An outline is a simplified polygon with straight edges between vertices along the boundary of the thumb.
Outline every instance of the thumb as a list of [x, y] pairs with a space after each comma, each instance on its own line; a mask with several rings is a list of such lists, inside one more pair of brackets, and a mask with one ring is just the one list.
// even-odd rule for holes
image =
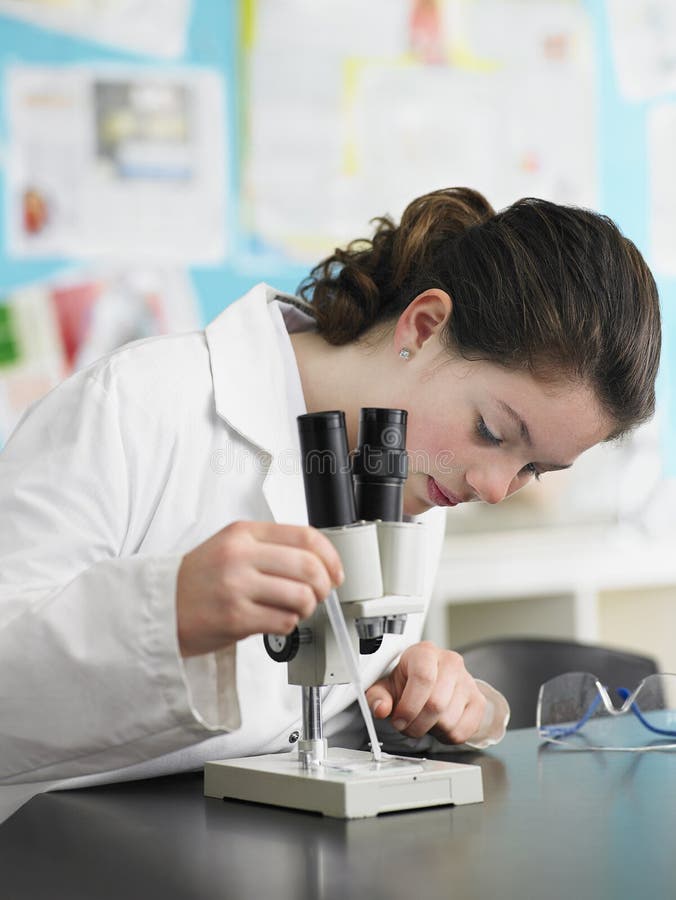
[[373, 715], [377, 719], [383, 719], [390, 715], [392, 711], [394, 703], [394, 698], [389, 678], [385, 677], [374, 683], [365, 693], [368, 705]]

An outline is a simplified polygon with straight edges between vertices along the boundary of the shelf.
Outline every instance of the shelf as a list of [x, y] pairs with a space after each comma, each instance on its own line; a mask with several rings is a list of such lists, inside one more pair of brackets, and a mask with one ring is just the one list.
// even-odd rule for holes
[[599, 640], [599, 596], [603, 591], [646, 590], [676, 585], [676, 533], [657, 538], [627, 527], [581, 526], [446, 536], [426, 629], [427, 636], [438, 642], [447, 642], [449, 606], [532, 600], [530, 606], [544, 599], [567, 598], [571, 606], [572, 638], [593, 641]]
[[493, 599], [521, 597], [530, 594], [559, 594], [591, 589], [606, 590], [676, 584], [676, 534], [659, 540], [623, 529], [568, 528], [449, 536], [445, 541], [433, 598], [445, 602], [463, 602], [489, 597]]

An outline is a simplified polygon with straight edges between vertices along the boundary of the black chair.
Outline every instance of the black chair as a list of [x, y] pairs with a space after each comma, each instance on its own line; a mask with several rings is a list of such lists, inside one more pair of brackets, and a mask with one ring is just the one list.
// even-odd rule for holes
[[602, 646], [560, 640], [523, 638], [506, 638], [473, 643], [455, 649], [463, 655], [467, 670], [475, 677], [488, 682], [504, 694], [511, 707], [510, 729], [530, 727], [535, 725], [537, 699], [540, 685], [555, 676], [568, 672], [589, 672], [597, 676], [602, 683], [612, 688], [620, 686], [632, 689], [645, 677], [658, 672], [656, 661], [651, 658]]

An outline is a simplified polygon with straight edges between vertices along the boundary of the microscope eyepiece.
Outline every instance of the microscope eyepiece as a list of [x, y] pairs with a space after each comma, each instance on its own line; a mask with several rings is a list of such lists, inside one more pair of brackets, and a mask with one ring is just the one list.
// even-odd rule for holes
[[366, 520], [401, 521], [403, 513], [403, 486], [408, 474], [408, 459], [406, 451], [406, 435], [407, 411], [398, 409], [364, 408], [361, 412], [357, 449], [353, 461], [355, 496], [358, 518]]
[[309, 524], [319, 528], [347, 525], [354, 523], [357, 519], [344, 413], [340, 410], [302, 415], [297, 418], [301, 451], [301, 457]]
[[381, 408], [365, 408], [361, 410], [358, 440], [359, 445], [367, 444], [384, 447], [394, 450], [405, 450], [407, 415], [407, 410]]
[[399, 409], [363, 408], [361, 412], [357, 446], [351, 466], [344, 412], [335, 410], [298, 416], [298, 424], [304, 482], [309, 524], [319, 528], [348, 525], [360, 520], [401, 521], [403, 512], [403, 486], [408, 474], [408, 457], [406, 451], [406, 434], [407, 412]]

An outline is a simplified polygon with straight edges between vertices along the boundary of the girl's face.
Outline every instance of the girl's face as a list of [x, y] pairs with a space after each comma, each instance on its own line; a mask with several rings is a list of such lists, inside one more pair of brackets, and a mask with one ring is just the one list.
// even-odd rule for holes
[[409, 453], [409, 474], [404, 491], [404, 512], [409, 515], [417, 515], [434, 506], [452, 506], [462, 502], [479, 501], [496, 503], [548, 472], [568, 468], [582, 452], [606, 438], [612, 432], [613, 424], [601, 411], [592, 390], [584, 385], [567, 382], [543, 383], [527, 373], [509, 371], [493, 363], [456, 359], [446, 362], [417, 367], [414, 360], [400, 362], [402, 367], [411, 367], [392, 388], [397, 391], [397, 404], [408, 410], [407, 448]]

